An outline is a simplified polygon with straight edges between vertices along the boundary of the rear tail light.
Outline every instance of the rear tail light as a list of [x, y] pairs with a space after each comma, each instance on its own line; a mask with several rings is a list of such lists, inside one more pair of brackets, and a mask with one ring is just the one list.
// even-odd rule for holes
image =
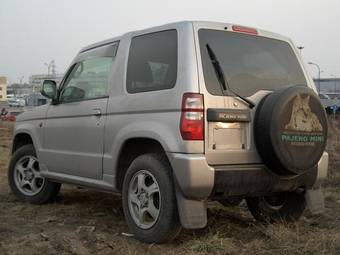
[[233, 25], [232, 28], [232, 30], [236, 32], [240, 32], [249, 34], [258, 35], [258, 31], [256, 29], [248, 27], [241, 26], [235, 25]]
[[184, 93], [182, 100], [182, 108], [180, 126], [180, 130], [183, 140], [204, 140], [204, 110], [203, 95], [196, 93]]

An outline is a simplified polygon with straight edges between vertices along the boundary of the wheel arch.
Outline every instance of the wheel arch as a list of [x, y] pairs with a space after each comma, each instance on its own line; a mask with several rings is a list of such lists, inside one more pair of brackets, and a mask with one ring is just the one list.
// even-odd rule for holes
[[42, 120], [38, 120], [36, 121], [20, 121], [16, 122], [12, 140], [13, 141], [12, 145], [12, 149], [11, 152], [14, 153], [21, 146], [28, 144], [32, 144], [33, 145], [38, 158], [40, 158], [40, 153], [42, 145], [43, 134], [43, 130], [40, 127], [41, 122], [42, 124]]
[[136, 137], [134, 138], [130, 138], [125, 141], [121, 147], [119, 152], [117, 161], [116, 166], [117, 171], [116, 184], [117, 189], [120, 191], [122, 190], [122, 186], [125, 174], [128, 168], [134, 159], [139, 156], [144, 154], [151, 153], [159, 153], [167, 157], [165, 150], [162, 145], [159, 141], [153, 138], [145, 137]]
[[18, 149], [23, 146], [25, 145], [32, 144], [34, 147], [34, 143], [31, 134], [30, 134], [27, 132], [18, 132], [20, 133], [16, 133], [13, 138], [12, 149], [12, 154]]

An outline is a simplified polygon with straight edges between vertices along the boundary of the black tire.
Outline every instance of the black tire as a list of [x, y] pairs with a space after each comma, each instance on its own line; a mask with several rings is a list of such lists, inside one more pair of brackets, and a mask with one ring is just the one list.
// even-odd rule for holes
[[266, 223], [283, 222], [293, 222], [298, 220], [302, 214], [306, 207], [306, 203], [304, 195], [300, 193], [292, 192], [285, 192], [283, 193], [278, 193], [274, 195], [265, 197], [255, 197], [246, 199], [248, 208], [255, 219], [262, 222]]
[[[134, 160], [128, 169], [124, 178], [122, 194], [123, 198], [123, 209], [128, 226], [135, 238], [141, 241], [149, 243], [162, 243], [170, 241], [178, 235], [181, 229], [178, 213], [175, 191], [174, 187], [171, 167], [165, 156], [154, 154], [146, 154], [138, 157]], [[147, 171], [147, 173], [151, 173], [155, 179], [158, 185], [160, 193], [159, 194], [159, 213], [157, 219], [150, 228], [144, 229], [137, 225], [131, 213], [129, 205], [129, 187], [138, 175], [143, 170]]]
[[25, 157], [30, 156], [36, 157], [36, 153], [33, 145], [29, 144], [30, 145], [25, 145], [16, 150], [11, 159], [8, 170], [8, 182], [11, 189], [15, 196], [19, 199], [24, 202], [28, 202], [34, 204], [42, 204], [54, 201], [60, 189], [61, 184], [52, 182], [46, 179], [44, 181], [42, 185], [41, 189], [38, 194], [32, 195], [26, 195], [18, 188], [14, 178], [15, 178], [15, 169], [16, 165], [19, 161]]

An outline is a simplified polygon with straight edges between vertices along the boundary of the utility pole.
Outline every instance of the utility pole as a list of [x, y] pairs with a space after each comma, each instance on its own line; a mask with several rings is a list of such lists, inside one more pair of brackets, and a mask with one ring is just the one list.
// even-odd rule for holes
[[56, 67], [55, 62], [56, 61], [52, 60], [48, 63], [45, 62], [44, 64], [47, 68], [47, 75], [49, 78], [50, 74], [52, 78], [55, 78], [56, 76]]
[[47, 68], [47, 76], [51, 75], [50, 74], [50, 64], [49, 64], [45, 62], [44, 64]]
[[20, 83], [21, 85], [24, 78], [24, 76], [22, 76], [18, 78], [20, 79]]
[[51, 66], [51, 72], [52, 78], [55, 78], [56, 76], [56, 67], [55, 62], [53, 59], [50, 64]]
[[317, 67], [318, 71], [318, 94], [320, 94], [320, 82], [321, 74], [321, 70], [318, 64], [317, 64], [313, 62], [308, 62], [309, 65], [313, 65]]

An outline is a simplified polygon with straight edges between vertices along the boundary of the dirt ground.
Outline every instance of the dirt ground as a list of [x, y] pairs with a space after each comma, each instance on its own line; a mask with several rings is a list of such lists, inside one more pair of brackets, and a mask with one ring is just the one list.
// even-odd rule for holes
[[326, 210], [323, 215], [313, 216], [307, 210], [301, 219], [296, 223], [290, 225], [283, 223], [265, 226], [255, 222], [243, 203], [240, 207], [228, 208], [223, 207], [216, 203], [210, 203], [208, 214], [208, 225], [204, 230], [188, 231], [183, 231], [173, 243], [164, 245], [144, 244], [126, 235], [128, 229], [124, 219], [121, 204], [121, 198], [113, 195], [66, 185], [63, 185], [57, 201], [53, 204], [39, 206], [27, 204], [20, 202], [11, 194], [7, 182], [7, 167], [10, 154], [10, 141], [13, 124], [0, 122], [0, 254], [152, 254], [257, 254], [340, 254], [340, 125], [340, 121], [330, 119], [330, 126], [328, 150], [331, 157], [330, 173], [329, 178], [324, 188], [326, 200]]

